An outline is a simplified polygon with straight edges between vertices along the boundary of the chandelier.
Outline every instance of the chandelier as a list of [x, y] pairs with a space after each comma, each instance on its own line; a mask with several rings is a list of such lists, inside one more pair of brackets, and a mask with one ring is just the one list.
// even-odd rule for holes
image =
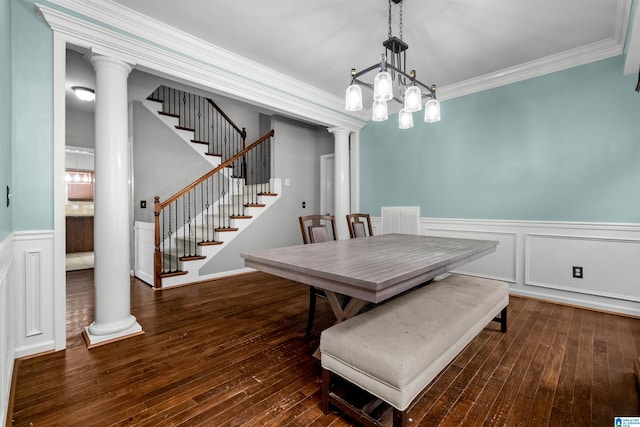
[[[400, 129], [407, 129], [413, 127], [413, 112], [423, 110], [422, 101], [423, 97], [427, 99], [424, 105], [425, 110], [424, 122], [431, 123], [440, 121], [440, 104], [436, 97], [436, 85], [428, 86], [417, 80], [415, 70], [406, 73], [406, 52], [408, 45], [402, 40], [403, 22], [403, 0], [389, 0], [389, 20], [388, 39], [382, 43], [386, 50], [381, 56], [380, 62], [358, 72], [352, 67], [351, 74], [351, 83], [346, 90], [345, 107], [346, 111], [358, 111], [362, 109], [362, 94], [361, 85], [373, 90], [372, 121], [386, 121], [388, 117], [387, 102], [393, 100], [403, 105], [398, 115]], [[399, 6], [399, 38], [392, 35], [392, 2]], [[372, 85], [362, 81], [358, 78], [374, 70], [378, 70]]]

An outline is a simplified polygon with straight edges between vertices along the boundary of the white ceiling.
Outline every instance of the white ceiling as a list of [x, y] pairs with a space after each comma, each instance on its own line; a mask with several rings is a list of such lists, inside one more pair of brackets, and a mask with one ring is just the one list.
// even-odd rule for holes
[[[246, 58], [307, 83], [342, 98], [353, 67], [359, 70], [375, 64], [384, 50], [381, 43], [388, 38], [388, 0], [233, 0], [113, 0], [114, 2]], [[437, 84], [440, 88], [570, 51], [584, 49], [598, 43], [615, 40], [624, 42], [631, 0], [403, 0], [403, 39], [409, 46], [407, 53], [408, 70], [415, 69], [419, 80], [426, 84]], [[398, 36], [399, 6], [392, 4], [393, 35]]]

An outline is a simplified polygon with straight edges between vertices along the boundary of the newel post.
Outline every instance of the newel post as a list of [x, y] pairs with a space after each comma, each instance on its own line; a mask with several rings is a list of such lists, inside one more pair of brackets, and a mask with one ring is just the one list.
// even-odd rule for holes
[[154, 288], [159, 289], [162, 287], [161, 282], [162, 258], [160, 248], [160, 220], [161, 204], [158, 196], [154, 196], [154, 220], [155, 224], [154, 237]]

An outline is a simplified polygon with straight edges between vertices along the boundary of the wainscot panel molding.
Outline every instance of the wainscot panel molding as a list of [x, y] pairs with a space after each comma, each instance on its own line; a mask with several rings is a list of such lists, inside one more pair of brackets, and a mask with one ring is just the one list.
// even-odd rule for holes
[[[525, 284], [530, 285], [626, 300], [640, 302], [640, 240], [574, 236], [561, 236], [553, 234], [529, 234], [525, 234], [525, 253], [526, 257]], [[582, 271], [582, 278], [573, 278], [573, 267], [579, 267]]]
[[15, 284], [13, 272], [14, 268], [13, 243], [14, 235], [10, 234], [2, 241], [0, 241], [0, 422], [4, 422], [8, 413], [8, 405], [15, 355], [15, 335], [14, 320], [15, 316], [14, 305], [14, 292]]
[[[500, 241], [496, 252], [463, 266], [454, 272], [510, 282], [511, 294], [543, 299], [555, 302], [640, 317], [640, 224], [558, 222], [429, 218], [420, 218], [419, 234], [426, 235]], [[382, 217], [371, 217], [374, 230], [382, 231]], [[582, 267], [583, 278], [573, 278], [573, 267]]]
[[134, 225], [135, 241], [134, 275], [149, 285], [153, 286], [154, 282], [154, 238], [155, 228], [154, 223], [136, 221]]
[[13, 249], [15, 281], [16, 285], [15, 294], [15, 325], [16, 337], [15, 357], [22, 357], [54, 349], [54, 249], [54, 231], [15, 232]]

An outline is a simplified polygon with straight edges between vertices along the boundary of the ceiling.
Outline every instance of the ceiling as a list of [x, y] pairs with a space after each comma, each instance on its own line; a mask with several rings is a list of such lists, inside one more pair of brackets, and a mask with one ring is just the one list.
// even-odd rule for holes
[[[383, 52], [382, 42], [388, 38], [388, 0], [325, 0], [317, 1], [285, 0], [237, 0], [231, 1], [209, 0], [113, 0], [114, 2], [227, 50], [342, 98], [349, 82], [351, 67], [360, 70], [376, 63]], [[419, 80], [426, 84], [436, 84], [440, 88], [548, 57], [613, 39], [624, 39], [631, 1], [625, 0], [403, 0], [403, 39], [409, 46], [407, 53], [408, 70], [415, 69]], [[392, 33], [398, 37], [399, 5], [392, 4]]]

